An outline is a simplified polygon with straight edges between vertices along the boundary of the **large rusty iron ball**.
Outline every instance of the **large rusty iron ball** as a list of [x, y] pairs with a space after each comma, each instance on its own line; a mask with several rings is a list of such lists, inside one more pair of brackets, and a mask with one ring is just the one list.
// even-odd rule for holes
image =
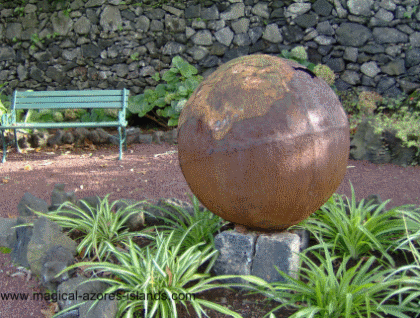
[[210, 211], [224, 219], [254, 230], [282, 230], [305, 219], [322, 206], [336, 190], [345, 175], [349, 151], [349, 127], [346, 115], [335, 93], [325, 82], [303, 66], [293, 61], [267, 55], [256, 54], [237, 58], [221, 66], [199, 85], [182, 110], [179, 120], [178, 141], [179, 162], [183, 174], [192, 192]]

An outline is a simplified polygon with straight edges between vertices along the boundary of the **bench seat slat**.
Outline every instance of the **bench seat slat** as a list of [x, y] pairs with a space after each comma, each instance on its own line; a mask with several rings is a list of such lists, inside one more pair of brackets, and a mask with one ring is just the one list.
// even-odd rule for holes
[[121, 106], [122, 99], [123, 100], [121, 96], [79, 96], [75, 97], [73, 96], [69, 97], [65, 97], [61, 96], [62, 97], [31, 97], [27, 98], [27, 97], [20, 98], [17, 100], [17, 104], [37, 103], [41, 104], [42, 103], [78, 103], [89, 102], [93, 103], [106, 102], [119, 102]]
[[42, 128], [46, 129], [51, 128], [56, 128], [91, 127], [110, 127], [123, 126], [117, 121], [109, 121], [111, 122], [88, 123], [89, 122], [84, 123], [76, 122], [44, 123], [16, 123], [16, 125], [10, 125], [2, 126], [2, 129], [33, 129], [37, 128], [38, 129]]
[[71, 96], [123, 96], [122, 91], [120, 90], [102, 90], [82, 91], [78, 91], [70, 90], [68, 91], [50, 91], [22, 92], [16, 92], [16, 97], [19, 98], [27, 96], [34, 96], [38, 97], [47, 96], [51, 97], [56, 96], [64, 96], [62, 97]]
[[103, 109], [110, 108], [117, 108], [121, 109], [122, 107], [121, 102], [119, 103], [115, 102], [109, 103], [67, 103], [63, 102], [61, 103], [48, 103], [44, 104], [42, 103], [20, 104], [16, 104], [14, 109], [65, 109], [70, 108], [74, 109], [81, 108], [99, 108]]

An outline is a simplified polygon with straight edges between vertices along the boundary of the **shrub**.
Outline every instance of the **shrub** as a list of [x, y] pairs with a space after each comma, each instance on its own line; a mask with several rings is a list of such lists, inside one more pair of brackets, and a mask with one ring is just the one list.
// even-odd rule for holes
[[66, 109], [64, 112], [64, 118], [67, 120], [73, 121], [77, 119], [78, 118], [77, 113], [75, 109]]
[[390, 116], [385, 116], [387, 115], [381, 113], [376, 116], [375, 119], [370, 121], [375, 128], [375, 133], [381, 133], [385, 130], [397, 130], [396, 136], [402, 140], [402, 144], [406, 147], [415, 146], [418, 150], [417, 156], [419, 155], [420, 149], [420, 112], [409, 112], [407, 106], [403, 106], [401, 109]]
[[420, 89], [417, 89], [409, 95], [405, 93], [400, 94], [396, 97], [384, 97], [382, 101], [379, 104], [379, 109], [382, 110], [397, 111], [406, 106], [409, 112], [413, 112], [420, 111]]
[[393, 112], [398, 111], [404, 106], [406, 100], [406, 96], [404, 93], [396, 97], [383, 97], [383, 98], [378, 104], [378, 110], [383, 112], [384, 110]]
[[420, 111], [420, 89], [416, 89], [415, 91], [408, 96], [407, 101], [407, 106], [413, 110], [415, 110]]
[[306, 49], [302, 46], [298, 46], [293, 49], [289, 52], [288, 50], [282, 50], [281, 53], [280, 57], [293, 60], [306, 67], [310, 70], [313, 71], [315, 66], [315, 64], [310, 62], [307, 60], [308, 56], [307, 57]]
[[334, 84], [335, 80], [335, 75], [333, 71], [326, 65], [321, 64], [317, 64], [313, 70], [313, 71], [316, 75], [316, 76], [321, 78], [330, 86], [332, 86]]
[[[170, 70], [166, 71], [162, 78], [168, 84], [158, 84], [155, 89], [146, 89], [144, 93], [133, 97], [129, 99], [128, 110], [132, 113], [138, 114], [139, 117], [147, 117], [166, 127], [166, 125], [160, 123], [154, 116], [148, 115], [149, 112], [160, 117], [169, 118], [168, 122], [168, 126], [174, 126], [178, 125], [178, 119], [181, 111], [187, 101], [202, 80], [203, 78], [197, 75], [197, 69], [184, 60], [180, 56], [175, 56], [172, 61], [173, 66]], [[153, 78], [158, 81], [161, 79], [157, 72]]]
[[118, 118], [118, 116], [119, 110], [114, 108], [115, 109], [104, 109], [104, 111], [105, 115], [110, 117], [113, 118]]
[[4, 88], [3, 88], [6, 84], [7, 86], [7, 82], [0, 84], [0, 116], [4, 114], [5, 113], [7, 113], [7, 108], [5, 104], [4, 106], [4, 100], [6, 99], [5, 95], [2, 94]]
[[321, 78], [325, 80], [329, 86], [333, 87], [335, 80], [335, 75], [333, 71], [327, 66], [322, 64], [315, 65], [315, 64], [308, 61], [308, 56], [306, 50], [303, 46], [298, 46], [291, 50], [290, 52], [286, 50], [282, 50], [280, 57], [293, 60], [308, 68], [310, 71], [314, 72], [316, 76]]
[[290, 58], [300, 60], [307, 60], [308, 58], [308, 56], [304, 47], [303, 46], [299, 46], [294, 48], [290, 51]]
[[66, 120], [71, 121], [75, 121], [79, 119], [83, 114], [87, 113], [87, 110], [85, 109], [65, 109], [64, 114], [65, 121]]
[[358, 99], [358, 94], [357, 90], [353, 88], [354, 89], [343, 91], [338, 91], [337, 94], [344, 109], [349, 115], [358, 111], [357, 107]]
[[102, 122], [111, 121], [115, 120], [115, 117], [109, 115], [113, 115], [112, 111], [108, 113], [109, 109], [92, 109], [90, 113], [86, 112], [81, 116], [80, 121], [83, 122]]
[[379, 93], [372, 91], [364, 91], [360, 93], [359, 98], [358, 107], [360, 111], [361, 112], [367, 114], [373, 114], [377, 107], [377, 102], [378, 102], [382, 101], [382, 97]]
[[54, 121], [59, 122], [60, 122], [64, 121], [64, 117], [62, 113], [57, 111], [53, 113], [53, 117]]

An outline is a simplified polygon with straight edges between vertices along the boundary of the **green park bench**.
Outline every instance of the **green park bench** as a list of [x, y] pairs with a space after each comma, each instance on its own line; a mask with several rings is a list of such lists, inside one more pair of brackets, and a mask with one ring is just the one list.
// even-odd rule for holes
[[[118, 127], [119, 137], [119, 160], [122, 159], [122, 143], [127, 151], [126, 134], [126, 128], [127, 124], [126, 117], [126, 112], [128, 96], [128, 89], [121, 90], [94, 90], [76, 91], [72, 90], [66, 91], [30, 91], [23, 92], [19, 91], [15, 91], [12, 100], [10, 112], [2, 115], [0, 127], [3, 139], [3, 154], [2, 163], [6, 162], [6, 155], [7, 145], [3, 130], [10, 129], [14, 130], [15, 141], [18, 152], [20, 152], [19, 146], [17, 140], [16, 129], [43, 129], [79, 127]], [[16, 121], [16, 111], [20, 109], [71, 109], [107, 109], [111, 108], [115, 109], [119, 109], [118, 116], [118, 120], [114, 121], [96, 122], [61, 122], [29, 123]]]

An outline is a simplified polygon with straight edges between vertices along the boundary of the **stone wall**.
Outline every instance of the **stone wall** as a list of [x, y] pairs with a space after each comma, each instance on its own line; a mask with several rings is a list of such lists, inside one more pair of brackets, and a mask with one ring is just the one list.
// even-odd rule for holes
[[157, 85], [151, 77], [156, 72], [164, 73], [169, 67], [173, 56], [179, 55], [196, 66], [204, 76], [221, 64], [233, 58], [257, 52], [278, 55], [284, 49], [290, 49], [299, 45], [307, 47], [310, 62], [327, 64], [337, 75], [336, 87], [341, 90], [359, 86], [384, 94], [397, 95], [403, 91], [410, 93], [420, 84], [420, 13], [416, 6], [420, 0], [341, 0], [283, 1], [233, 0], [225, 1], [211, 0], [171, 2], [159, 8], [142, 6], [139, 0], [75, 0], [51, 3], [47, 0], [28, 0], [26, 5], [18, 6], [15, 1], [5, 0], [0, 5], [0, 83], [8, 82], [6, 93], [10, 93], [15, 89], [51, 90], [62, 89], [116, 89], [127, 87], [135, 94], [141, 93], [144, 88]]

